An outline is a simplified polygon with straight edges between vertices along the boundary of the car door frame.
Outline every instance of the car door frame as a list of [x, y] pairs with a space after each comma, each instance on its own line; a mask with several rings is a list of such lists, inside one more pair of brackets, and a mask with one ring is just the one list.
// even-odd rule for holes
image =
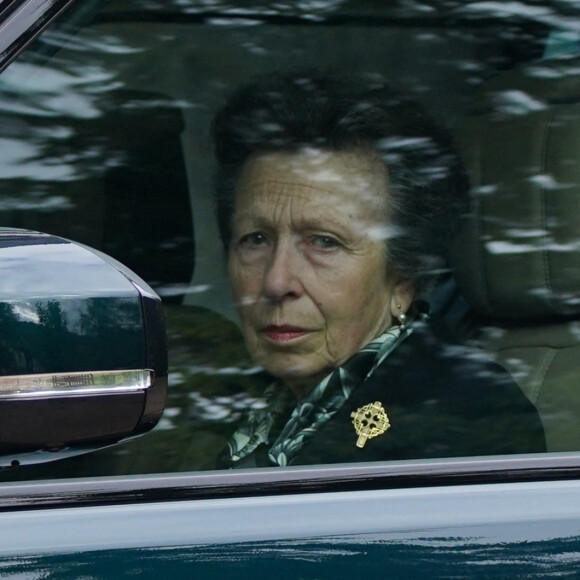
[[[4, 538], [1, 555], [97, 550], [110, 548], [188, 545], [344, 535], [391, 534], [446, 527], [537, 522], [567, 522], [566, 533], [573, 529], [580, 533], [580, 455], [574, 453], [533, 456], [392, 462], [378, 464], [256, 470], [59, 480], [0, 484], [0, 535]], [[55, 18], [77, 0], [12, 0], [0, 8], [0, 72]]]

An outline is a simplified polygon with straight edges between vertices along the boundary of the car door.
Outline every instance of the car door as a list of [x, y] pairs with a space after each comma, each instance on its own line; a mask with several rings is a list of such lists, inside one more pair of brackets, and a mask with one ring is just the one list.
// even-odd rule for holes
[[[547, 190], [562, 177], [512, 153], [523, 148], [522, 142], [547, 146], [537, 135], [540, 120], [560, 115], [549, 127], [574, 126], [575, 59], [578, 51], [574, 6], [493, 6], [486, 3], [326, 2], [289, 5], [264, 1], [241, 7], [222, 2], [172, 1], [44, 2], [31, 0], [0, 5], [0, 225], [42, 231], [96, 247], [130, 267], [158, 292], [164, 301], [170, 363], [168, 404], [159, 425], [149, 434], [87, 455], [0, 471], [0, 577], [122, 577], [139, 573], [148, 575], [322, 578], [371, 575], [381, 577], [484, 577], [573, 575], [578, 565], [580, 514], [575, 398], [577, 323], [574, 288], [575, 223], [567, 224], [568, 238], [553, 243], [573, 261], [562, 267], [566, 310], [543, 319], [506, 324], [477, 310], [481, 280], [473, 284], [460, 254], [455, 275], [445, 274], [432, 306], [456, 328], [507, 367], [539, 410], [549, 438], [548, 453], [522, 456], [463, 457], [280, 468], [215, 470], [215, 461], [244, 412], [261, 406], [260, 370], [247, 354], [237, 322], [211, 202], [212, 156], [208, 139], [210, 120], [228, 92], [259, 73], [308, 66], [383, 75], [405, 84], [455, 133], [470, 170], [481, 223], [499, 224], [498, 231], [483, 231], [463, 243], [477, 256], [486, 247], [492, 257], [531, 255], [530, 243], [552, 243], [551, 218], [532, 228], [517, 221], [525, 211], [501, 205], [498, 217], [492, 193], [508, 187], [520, 192], [520, 182]], [[573, 136], [549, 134], [547, 150], [567, 167], [573, 166]], [[571, 93], [550, 95], [529, 80], [572, 85]], [[567, 174], [566, 212], [573, 215], [575, 173]], [[499, 287], [519, 265], [499, 267]], [[513, 171], [494, 169], [508, 154]], [[532, 202], [517, 196], [515, 208], [527, 208]], [[542, 336], [541, 342], [529, 345], [528, 335]]]
[[[507, 465], [501, 461], [443, 463], [363, 466], [319, 470], [291, 468], [288, 473], [255, 473], [109, 478], [2, 486], [3, 577], [12, 578], [24, 573], [52, 577], [125, 577], [140, 572], [152, 577], [165, 572], [206, 578], [233, 572], [240, 577], [281, 575], [285, 577], [346, 577], [353, 574], [391, 574], [399, 579], [426, 573], [433, 577], [481, 577], [494, 577], [573, 574], [578, 565], [577, 555], [578, 539], [577, 481], [556, 481], [555, 468], [516, 458]], [[554, 481], [531, 481], [533, 476], [552, 477]], [[504, 478], [509, 483], [493, 483]]]

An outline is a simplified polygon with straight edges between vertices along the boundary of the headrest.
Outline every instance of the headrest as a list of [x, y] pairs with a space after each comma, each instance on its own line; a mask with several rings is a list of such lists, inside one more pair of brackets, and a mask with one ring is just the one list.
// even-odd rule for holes
[[501, 74], [484, 87], [462, 134], [466, 165], [472, 178], [473, 207], [465, 228], [454, 247], [451, 259], [459, 287], [472, 308], [479, 314], [512, 319], [538, 319], [556, 316], [572, 316], [580, 313], [580, 57], [543, 61], [519, 70]]

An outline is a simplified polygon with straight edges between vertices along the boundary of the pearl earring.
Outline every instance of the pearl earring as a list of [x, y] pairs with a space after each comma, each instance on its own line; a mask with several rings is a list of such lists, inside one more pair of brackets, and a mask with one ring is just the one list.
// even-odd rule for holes
[[399, 321], [401, 327], [405, 327], [407, 320], [407, 316], [405, 312], [404, 313], [400, 304], [396, 304], [399, 311], [399, 313], [397, 317]]

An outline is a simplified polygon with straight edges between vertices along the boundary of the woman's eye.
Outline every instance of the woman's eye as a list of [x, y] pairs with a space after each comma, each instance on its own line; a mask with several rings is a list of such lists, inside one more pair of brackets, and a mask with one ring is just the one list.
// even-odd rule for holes
[[259, 232], [252, 232], [241, 237], [239, 243], [240, 246], [249, 247], [251, 248], [258, 247], [263, 245], [268, 241], [265, 235]]
[[313, 243], [316, 248], [322, 250], [331, 250], [337, 248], [341, 245], [339, 241], [334, 238], [330, 236], [317, 236], [313, 239]]

